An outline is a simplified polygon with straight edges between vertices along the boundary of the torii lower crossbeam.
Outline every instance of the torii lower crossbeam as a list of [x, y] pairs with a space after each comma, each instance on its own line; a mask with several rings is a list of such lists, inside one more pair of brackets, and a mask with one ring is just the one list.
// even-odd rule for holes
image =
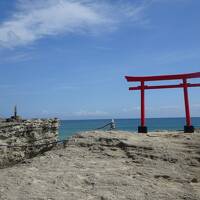
[[[147, 133], [147, 128], [145, 124], [145, 90], [158, 89], [168, 89], [179, 88], [183, 88], [184, 94], [185, 107], [186, 119], [186, 124], [184, 128], [184, 132], [190, 132], [188, 133], [194, 132], [194, 127], [192, 126], [190, 114], [189, 98], [188, 93], [188, 88], [193, 87], [200, 87], [200, 83], [192, 84], [188, 83], [187, 80], [190, 79], [196, 78], [200, 78], [200, 72], [196, 72], [198, 73], [183, 74], [173, 75], [149, 76], [139, 77], [130, 76], [125, 77], [128, 82], [140, 82], [140, 86], [134, 87], [130, 87], [129, 90], [140, 90], [141, 92], [141, 126], [138, 127], [138, 132], [141, 133]], [[181, 83], [177, 85], [159, 85], [151, 86], [145, 85], [145, 82], [154, 81], [164, 81], [167, 80], [182, 80], [182, 83]]]

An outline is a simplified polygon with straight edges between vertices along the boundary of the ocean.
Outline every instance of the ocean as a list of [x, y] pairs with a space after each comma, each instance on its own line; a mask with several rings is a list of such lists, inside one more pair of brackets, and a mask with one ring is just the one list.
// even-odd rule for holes
[[[89, 131], [94, 130], [105, 125], [106, 124], [111, 122], [111, 119], [98, 119], [96, 120], [61, 120], [60, 124], [59, 135], [60, 139], [63, 139], [83, 131]], [[164, 130], [183, 130], [185, 123], [185, 118], [150, 118], [146, 121], [148, 128], [149, 131]], [[118, 130], [136, 132], [137, 130], [138, 125], [140, 124], [140, 120], [138, 119], [115, 119], [116, 129]], [[194, 127], [200, 128], [200, 117], [195, 117], [197, 118], [192, 118], [192, 123]]]

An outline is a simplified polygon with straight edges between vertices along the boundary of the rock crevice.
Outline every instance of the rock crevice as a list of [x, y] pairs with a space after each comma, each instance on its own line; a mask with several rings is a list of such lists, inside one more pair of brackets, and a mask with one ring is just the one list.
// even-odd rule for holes
[[22, 161], [27, 158], [30, 158], [40, 153], [47, 151], [53, 147], [53, 143], [58, 140], [58, 127], [59, 123], [57, 119], [52, 119], [44, 120], [37, 119], [33, 120], [24, 120], [20, 122], [1, 122], [0, 125], [0, 168], [6, 167]]

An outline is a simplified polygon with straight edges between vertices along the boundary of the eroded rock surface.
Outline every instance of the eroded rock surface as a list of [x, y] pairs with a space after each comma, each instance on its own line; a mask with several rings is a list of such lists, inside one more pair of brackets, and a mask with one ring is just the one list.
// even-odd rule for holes
[[0, 170], [0, 199], [7, 200], [71, 200], [154, 200], [173, 200], [177, 199], [190, 200], [200, 200], [200, 134], [166, 133], [153, 133], [149, 135], [141, 135], [125, 132], [118, 132], [114, 131], [106, 132], [97, 131], [78, 134], [70, 139], [66, 144], [66, 148], [59, 146], [52, 151], [47, 152], [43, 155], [26, 161], [26, 163], [20, 164], [10, 168]]
[[18, 122], [12, 121], [14, 122], [9, 122], [1, 121], [0, 124], [0, 168], [6, 167], [14, 164], [18, 162], [23, 161], [23, 159], [32, 157], [44, 151], [51, 149], [54, 145], [51, 143], [58, 141], [58, 124], [59, 124], [57, 119], [46, 119], [44, 120], [36, 119], [34, 120], [25, 120]]

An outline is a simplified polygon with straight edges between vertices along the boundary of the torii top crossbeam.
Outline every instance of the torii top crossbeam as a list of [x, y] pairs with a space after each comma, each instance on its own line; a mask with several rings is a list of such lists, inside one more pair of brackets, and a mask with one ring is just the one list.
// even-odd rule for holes
[[155, 81], [170, 80], [187, 79], [196, 78], [200, 78], [200, 72], [196, 72], [198, 73], [182, 74], [172, 75], [168, 75], [152, 76], [145, 76], [141, 77], [129, 76], [125, 76], [126, 80], [129, 82], [136, 82], [140, 81], [138, 82], [145, 81]]
[[[189, 103], [188, 91], [188, 87], [200, 87], [200, 83], [195, 84], [191, 84], [187, 82], [188, 79], [199, 78], [200, 78], [200, 71], [196, 73], [183, 74], [171, 75], [149, 76], [137, 77], [139, 76], [125, 76], [126, 80], [129, 82], [140, 82], [141, 84], [140, 86], [134, 87], [130, 87], [129, 90], [141, 90], [141, 126], [137, 128], [139, 132], [147, 132], [147, 128], [145, 125], [145, 95], [144, 91], [147, 89], [159, 89], [178, 88], [183, 88], [184, 92], [185, 107], [186, 113], [186, 121], [185, 132], [194, 132], [194, 128], [191, 124], [190, 112]], [[154, 81], [163, 81], [165, 80], [182, 80], [182, 84], [172, 85], [163, 85], [149, 86], [145, 85], [145, 82]]]

